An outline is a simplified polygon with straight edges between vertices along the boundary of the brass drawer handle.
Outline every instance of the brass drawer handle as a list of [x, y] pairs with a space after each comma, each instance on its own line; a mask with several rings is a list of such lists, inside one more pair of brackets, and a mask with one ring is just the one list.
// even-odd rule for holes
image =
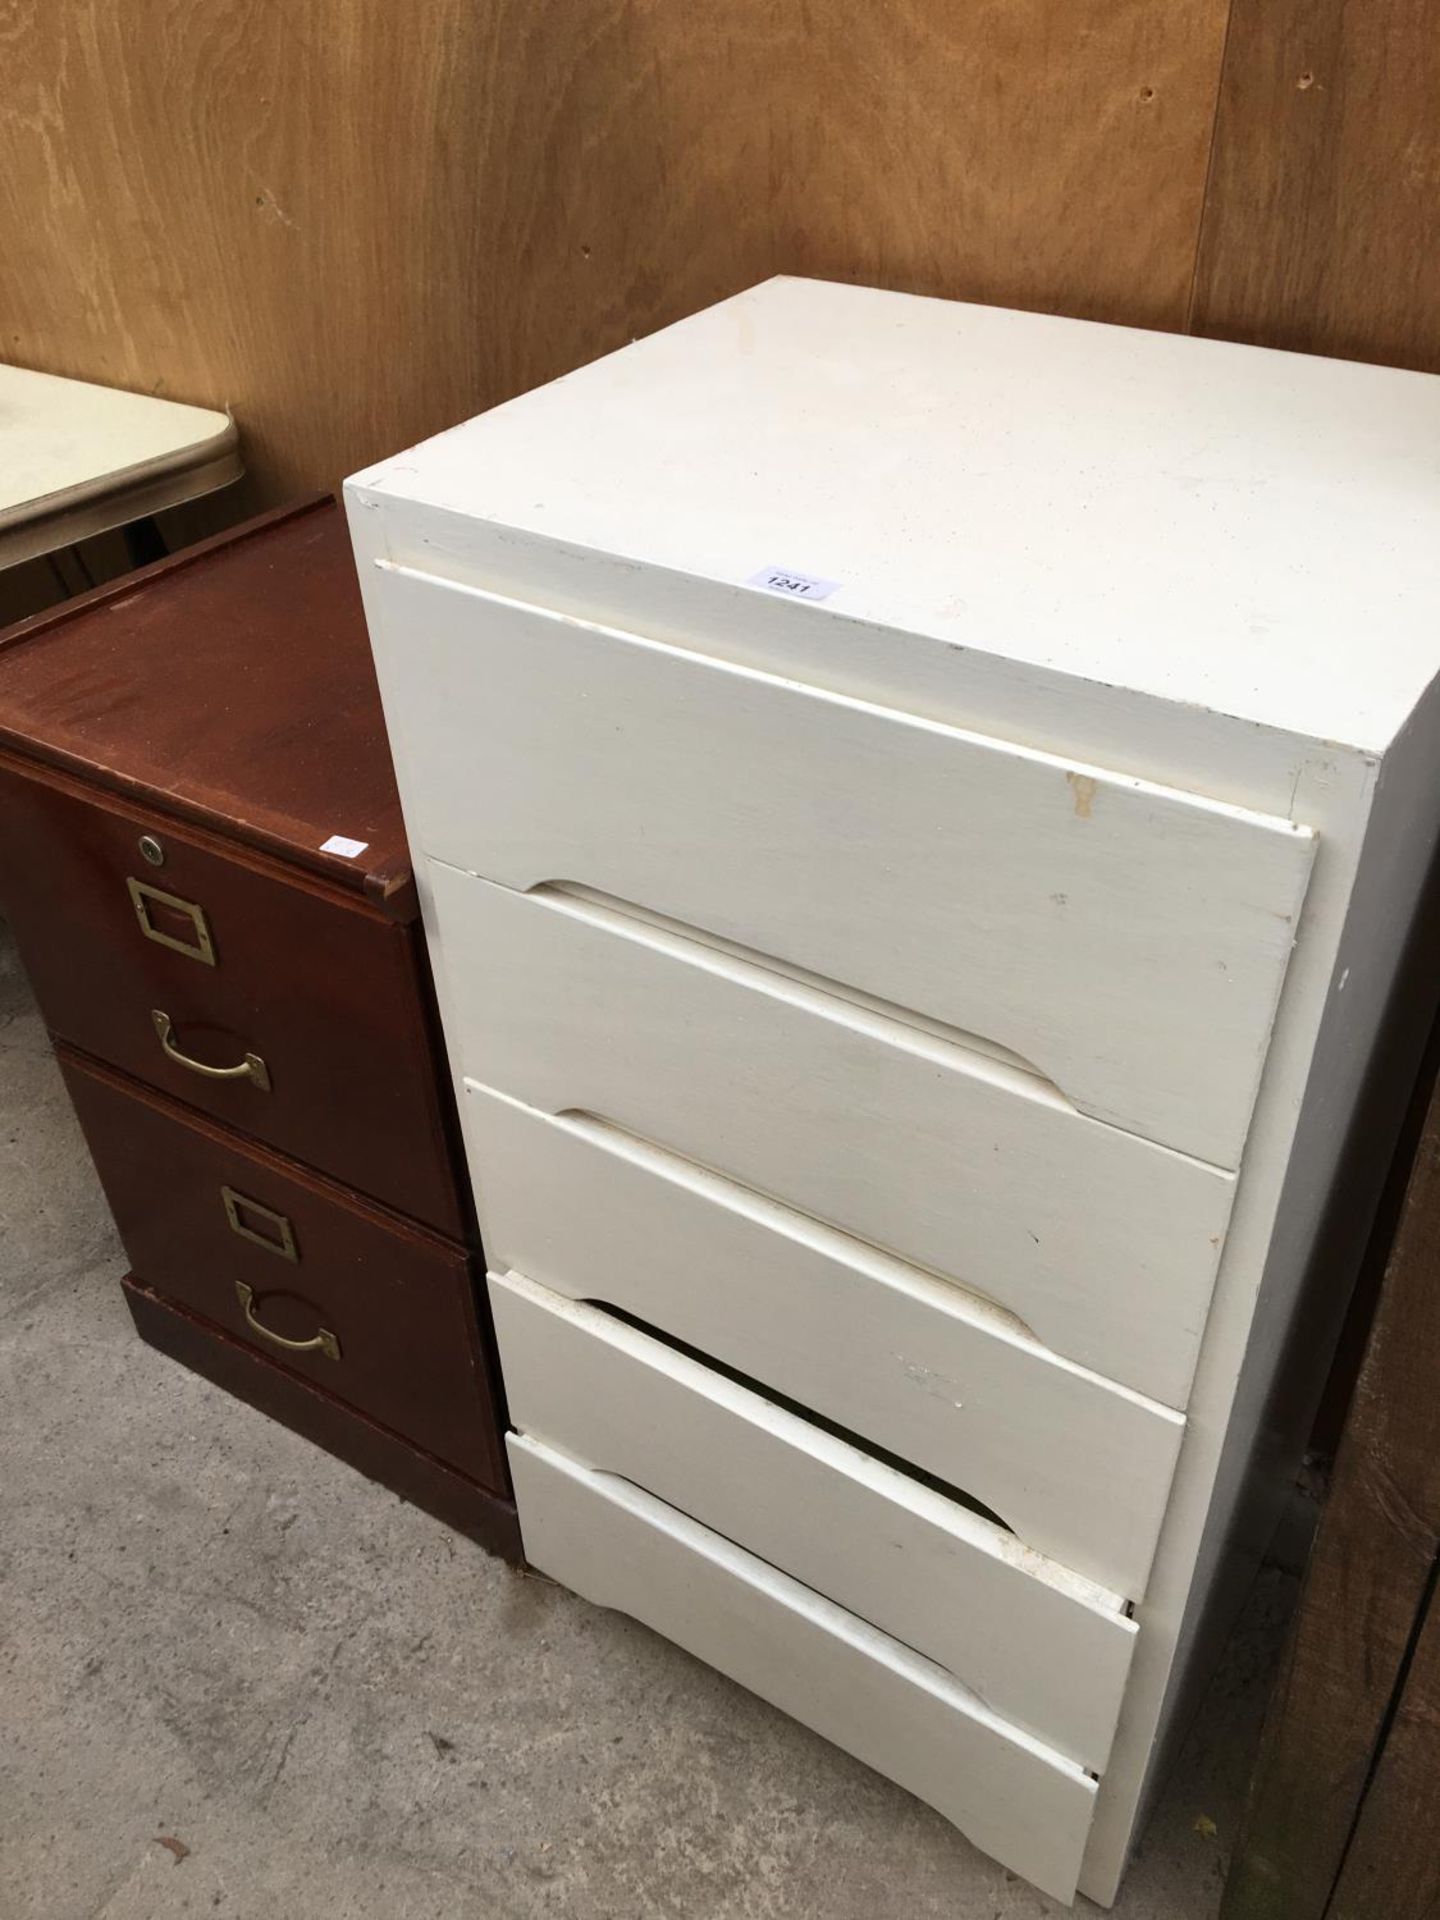
[[342, 1358], [338, 1338], [328, 1329], [322, 1328], [310, 1339], [296, 1340], [281, 1335], [264, 1326], [254, 1311], [254, 1291], [247, 1283], [238, 1279], [235, 1284], [236, 1295], [242, 1307], [246, 1323], [253, 1332], [277, 1347], [290, 1352], [301, 1353], [317, 1351], [336, 1363]]
[[249, 1079], [260, 1091], [271, 1091], [271, 1081], [264, 1060], [254, 1053], [247, 1053], [240, 1064], [229, 1067], [214, 1067], [187, 1056], [174, 1043], [172, 1022], [167, 1013], [153, 1008], [151, 1018], [164, 1053], [173, 1062], [202, 1077], [218, 1080]]

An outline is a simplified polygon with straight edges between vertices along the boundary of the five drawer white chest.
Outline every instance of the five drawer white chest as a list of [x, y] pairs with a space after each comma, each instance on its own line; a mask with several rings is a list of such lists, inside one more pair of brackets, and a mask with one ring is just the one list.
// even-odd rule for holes
[[1314, 1326], [1317, 1373], [1347, 1275], [1307, 1284], [1324, 1203], [1434, 846], [1440, 798], [1440, 382], [1419, 375], [819, 283], [778, 279], [408, 452], [348, 483], [349, 508], [487, 1249], [521, 1529], [530, 1561], [586, 1596], [639, 1617], [925, 1798], [992, 1855], [1052, 1894], [1108, 1901], [1227, 1592], [1262, 1539], [1298, 1442], [1265, 1414], [1296, 1321]]

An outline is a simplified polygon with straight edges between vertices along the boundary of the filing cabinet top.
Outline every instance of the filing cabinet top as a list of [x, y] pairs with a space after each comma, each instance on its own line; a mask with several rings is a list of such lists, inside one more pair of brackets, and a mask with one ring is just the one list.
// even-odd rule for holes
[[738, 618], [750, 593], [808, 598], [805, 618], [843, 617], [1356, 748], [1383, 751], [1440, 669], [1440, 376], [808, 280], [774, 279], [374, 467], [349, 483], [357, 502], [382, 511], [443, 510], [529, 541], [598, 552], [733, 591]]
[[[345, 522], [332, 499], [321, 498], [262, 517], [45, 612], [0, 634], [0, 747], [251, 845], [367, 896], [392, 918], [411, 920], [417, 912], [410, 861]], [[323, 851], [334, 836], [344, 849]]]

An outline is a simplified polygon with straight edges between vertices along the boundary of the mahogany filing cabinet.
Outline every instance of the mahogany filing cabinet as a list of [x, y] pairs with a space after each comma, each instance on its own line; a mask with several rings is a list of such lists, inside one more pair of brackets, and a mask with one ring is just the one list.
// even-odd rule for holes
[[508, 1557], [518, 1551], [468, 1184], [460, 1182], [452, 1092], [441, 1059], [418, 907], [342, 514], [321, 499], [253, 522], [30, 620], [0, 636], [0, 909], [10, 921], [133, 1269], [123, 1285], [136, 1326], [146, 1339]]
[[1315, 1266], [1322, 1217], [1437, 839], [1440, 381], [1420, 375], [822, 283], [778, 279], [598, 362], [351, 480], [348, 505], [485, 1240], [526, 1558], [595, 1601], [633, 1613], [928, 1800], [990, 1853], [1052, 1894], [1109, 1900], [1214, 1641], [1292, 1474], [1347, 1284], [1339, 1249]]

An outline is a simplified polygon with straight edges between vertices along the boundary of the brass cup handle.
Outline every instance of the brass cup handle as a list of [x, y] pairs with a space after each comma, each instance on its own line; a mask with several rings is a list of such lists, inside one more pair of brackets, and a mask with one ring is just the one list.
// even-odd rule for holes
[[174, 1042], [172, 1018], [162, 1010], [152, 1008], [151, 1017], [163, 1051], [171, 1061], [200, 1076], [216, 1080], [249, 1079], [260, 1091], [271, 1091], [271, 1082], [264, 1059], [253, 1053], [247, 1053], [241, 1063], [231, 1067], [216, 1067], [201, 1062], [183, 1053]]
[[235, 1289], [247, 1326], [263, 1339], [284, 1350], [297, 1353], [319, 1352], [329, 1359], [338, 1362], [341, 1357], [339, 1341], [331, 1331], [322, 1327], [312, 1338], [296, 1340], [281, 1335], [266, 1327], [259, 1319], [254, 1309], [254, 1291], [246, 1282], [237, 1279]]

